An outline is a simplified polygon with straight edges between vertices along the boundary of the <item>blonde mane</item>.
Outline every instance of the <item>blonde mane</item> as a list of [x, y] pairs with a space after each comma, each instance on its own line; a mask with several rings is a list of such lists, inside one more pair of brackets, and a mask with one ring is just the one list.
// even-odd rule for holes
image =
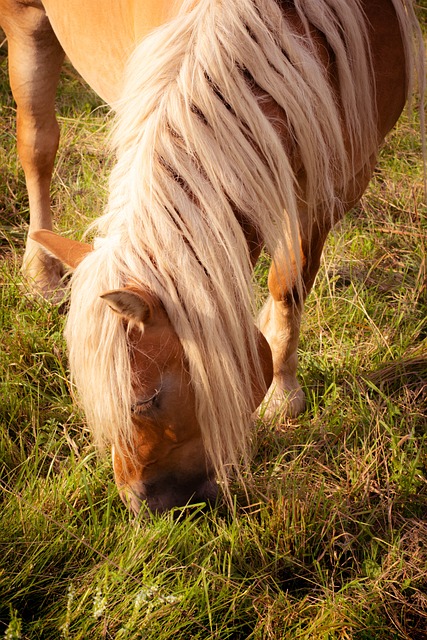
[[[275, 0], [201, 0], [185, 2], [177, 18], [154, 32], [138, 46], [128, 64], [123, 100], [118, 103], [114, 140], [117, 162], [110, 179], [110, 195], [106, 213], [97, 223], [96, 250], [81, 263], [73, 277], [71, 307], [66, 333], [69, 346], [71, 371], [96, 440], [120, 445], [131, 440], [131, 375], [125, 331], [120, 320], [99, 297], [103, 292], [132, 283], [151, 292], [161, 300], [182, 344], [196, 394], [197, 412], [207, 453], [224, 483], [229, 469], [249, 461], [251, 411], [249, 393], [253, 366], [261, 379], [255, 327], [250, 256], [236, 211], [255, 227], [271, 255], [283, 255], [292, 274], [292, 247], [299, 247], [298, 190], [295, 160], [272, 120], [263, 112], [263, 96], [270, 96], [285, 113], [290, 142], [298, 151], [298, 160], [306, 175], [304, 197], [311, 221], [318, 205], [333, 211], [341, 187], [355, 171], [355, 157], [368, 158], [378, 145], [367, 32], [359, 0], [297, 0], [293, 3], [308, 37], [303, 37], [289, 26]], [[308, 35], [310, 23], [325, 34], [337, 62], [342, 105], [338, 101], [312, 39]], [[413, 24], [411, 3], [396, 2], [402, 23]]]

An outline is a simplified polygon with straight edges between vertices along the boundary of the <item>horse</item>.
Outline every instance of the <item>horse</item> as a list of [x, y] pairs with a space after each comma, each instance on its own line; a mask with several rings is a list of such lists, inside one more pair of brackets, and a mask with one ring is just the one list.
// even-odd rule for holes
[[[422, 93], [424, 76], [422, 38], [411, 0], [132, 0], [95, 2], [91, 0], [0, 0], [1, 24], [9, 40], [10, 82], [17, 106], [18, 152], [25, 172], [30, 204], [30, 232], [24, 257], [24, 272], [42, 294], [52, 296], [62, 277], [63, 263], [73, 270], [66, 334], [71, 374], [96, 443], [112, 446], [113, 469], [120, 496], [135, 514], [143, 504], [156, 513], [195, 502], [216, 500], [219, 485], [227, 496], [231, 472], [239, 473], [250, 464], [251, 425], [256, 408], [265, 400], [265, 415], [297, 415], [304, 409], [304, 394], [297, 380], [297, 349], [302, 309], [318, 270], [324, 242], [333, 225], [359, 201], [371, 178], [381, 144], [395, 124], [414, 89], [416, 78]], [[94, 224], [96, 238], [92, 245], [58, 237], [52, 230], [48, 190], [59, 136], [52, 103], [65, 52], [79, 72], [115, 112], [112, 142], [116, 157], [105, 212]], [[251, 272], [264, 246], [272, 258], [268, 279], [269, 297], [256, 322]]]

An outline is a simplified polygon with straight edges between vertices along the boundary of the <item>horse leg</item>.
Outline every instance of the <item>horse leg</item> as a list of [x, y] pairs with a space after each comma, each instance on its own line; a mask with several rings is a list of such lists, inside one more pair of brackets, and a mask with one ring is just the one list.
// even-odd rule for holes
[[[260, 314], [259, 321], [259, 328], [266, 338], [271, 348], [273, 360], [273, 382], [267, 394], [263, 411], [266, 418], [278, 416], [296, 417], [305, 407], [305, 397], [297, 379], [297, 355], [301, 318], [305, 300], [312, 287], [319, 268], [323, 247], [329, 232], [333, 225], [337, 221], [358, 202], [369, 184], [377, 159], [375, 152], [349, 183], [341, 196], [342, 206], [330, 215], [319, 213], [317, 222], [312, 224], [309, 236], [301, 238], [301, 286], [297, 286], [297, 260], [292, 260], [294, 267], [289, 274], [289, 260], [286, 267], [276, 258], [269, 270], [268, 284], [270, 295]], [[300, 225], [301, 229], [307, 228], [303, 218]]]
[[[64, 53], [50, 25], [42, 6], [35, 2], [29, 5], [11, 0], [0, 0], [0, 8], [2, 15], [2, 24], [8, 39], [10, 84], [17, 107], [17, 142], [18, 154], [24, 171], [29, 198], [30, 216], [29, 232], [53, 228], [50, 206], [50, 185], [54, 163], [59, 141], [59, 128], [55, 116], [54, 105], [56, 90], [64, 57]], [[47, 254], [38, 243], [28, 237], [23, 262], [23, 271], [33, 287], [44, 296], [50, 298], [61, 298], [58, 289], [63, 273], [62, 265], [57, 259]]]
[[271, 348], [273, 359], [273, 382], [267, 394], [263, 411], [265, 417], [283, 416], [294, 417], [301, 413], [305, 405], [305, 397], [297, 379], [297, 351], [302, 313], [305, 300], [312, 286], [319, 267], [323, 246], [329, 230], [329, 226], [323, 228], [316, 227], [312, 230], [310, 246], [306, 242], [301, 242], [301, 253], [302, 279], [301, 286], [297, 286], [296, 271], [290, 276], [288, 266], [283, 268], [277, 257], [270, 268], [268, 280], [270, 295], [260, 314], [259, 325]]

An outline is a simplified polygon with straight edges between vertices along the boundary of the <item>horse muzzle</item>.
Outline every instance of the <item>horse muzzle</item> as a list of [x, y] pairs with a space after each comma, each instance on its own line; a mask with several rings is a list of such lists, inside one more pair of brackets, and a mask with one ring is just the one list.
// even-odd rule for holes
[[189, 506], [201, 503], [215, 504], [218, 492], [218, 487], [216, 481], [209, 478], [200, 478], [183, 481], [178, 479], [174, 474], [150, 483], [136, 482], [120, 491], [122, 499], [136, 516], [145, 504], [152, 513], [160, 514], [173, 508]]

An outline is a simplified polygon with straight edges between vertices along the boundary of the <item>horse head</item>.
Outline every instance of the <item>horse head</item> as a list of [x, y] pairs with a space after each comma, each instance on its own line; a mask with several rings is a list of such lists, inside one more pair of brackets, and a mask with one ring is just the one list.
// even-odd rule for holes
[[196, 416], [195, 397], [181, 344], [161, 303], [146, 292], [132, 287], [105, 293], [101, 296], [114, 311], [120, 314], [126, 331], [131, 364], [132, 412], [132, 442], [122, 444], [121, 450], [113, 449], [113, 464], [116, 482], [123, 500], [137, 513], [143, 500], [152, 511], [162, 512], [173, 507], [196, 502], [213, 501], [216, 496], [215, 473], [205, 455], [201, 432]]
[[[112, 451], [114, 474], [121, 498], [134, 513], [138, 513], [144, 502], [150, 510], [159, 513], [174, 507], [203, 502], [214, 502], [218, 493], [214, 467], [206, 454], [201, 430], [197, 416], [196, 397], [182, 345], [161, 301], [147, 291], [131, 284], [123, 288], [103, 293], [101, 297], [114, 313], [119, 314], [126, 336], [131, 375], [131, 395], [129, 399], [132, 425], [130, 437], [116, 441]], [[93, 247], [63, 238], [45, 230], [34, 234], [34, 239], [74, 269]], [[265, 338], [259, 333], [259, 351], [265, 380], [264, 384], [254, 378], [251, 391], [253, 411], [260, 404], [272, 379], [271, 351]]]

